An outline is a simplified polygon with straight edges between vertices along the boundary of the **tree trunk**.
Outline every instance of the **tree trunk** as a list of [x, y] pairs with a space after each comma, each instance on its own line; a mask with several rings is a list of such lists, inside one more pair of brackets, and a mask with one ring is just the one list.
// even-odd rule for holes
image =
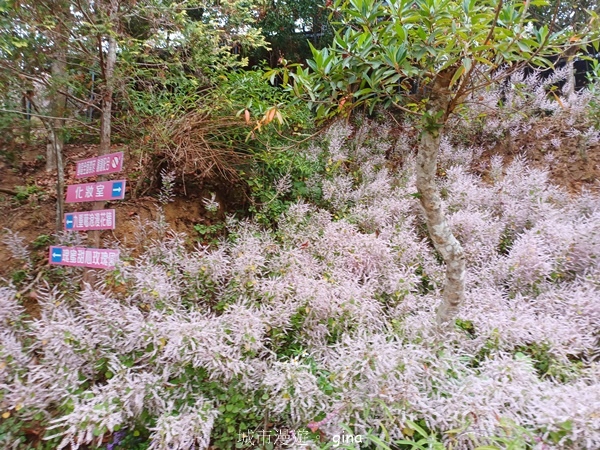
[[446, 278], [443, 293], [443, 300], [437, 311], [437, 319], [439, 325], [448, 324], [455, 315], [464, 299], [465, 283], [465, 261], [462, 247], [453, 234], [448, 225], [442, 207], [442, 202], [435, 181], [437, 166], [437, 158], [440, 141], [440, 130], [431, 131], [425, 130], [421, 135], [419, 148], [417, 156], [417, 177], [416, 182], [421, 204], [425, 213], [427, 227], [435, 248], [441, 255], [446, 265]]
[[31, 139], [31, 123], [32, 103], [31, 99], [33, 96], [33, 90], [27, 90], [23, 95], [21, 100], [22, 104], [22, 107], [25, 119], [25, 141], [27, 145], [30, 145]]
[[[62, 142], [55, 142], [60, 139], [60, 133], [55, 133], [51, 129], [48, 133], [48, 141], [46, 145], [46, 171], [51, 172], [57, 168], [56, 155], [57, 147], [62, 151], [63, 146]], [[55, 128], [51, 126], [52, 129]]]
[[54, 43], [55, 47], [51, 69], [53, 91], [51, 94], [50, 102], [51, 116], [55, 118], [50, 120], [50, 128], [55, 131], [49, 132], [46, 154], [46, 171], [52, 171], [57, 169], [57, 161], [56, 156], [58, 151], [62, 155], [64, 144], [64, 136], [63, 129], [65, 124], [64, 120], [67, 100], [66, 96], [58, 92], [65, 83], [67, 66], [66, 63], [66, 51], [62, 36], [57, 33], [57, 36]]
[[[116, 30], [112, 29], [108, 33], [108, 44], [105, 58], [102, 58], [103, 47], [99, 46], [100, 60], [104, 63], [102, 69], [104, 80], [104, 88], [102, 94], [102, 104], [100, 136], [99, 155], [104, 155], [110, 153], [111, 139], [111, 121], [114, 86], [114, 71], [116, 63], [117, 53], [117, 42], [115, 34]], [[107, 13], [109, 26], [116, 26], [118, 22], [118, 16], [119, 4], [118, 0], [109, 0]], [[88, 245], [94, 248], [100, 248], [100, 243], [101, 231], [88, 231]], [[86, 270], [83, 281], [93, 284], [96, 278], [93, 270]], [[101, 201], [92, 203], [92, 210], [100, 210], [105, 208], [105, 202]], [[104, 181], [105, 177], [99, 176], [97, 181]]]
[[568, 72], [566, 83], [567, 83], [567, 88], [565, 94], [568, 100], [574, 93], [576, 81], [575, 77], [574, 56], [570, 56], [566, 64]]
[[55, 159], [57, 167], [57, 174], [56, 191], [57, 195], [56, 212], [56, 228], [57, 232], [62, 231], [63, 229], [64, 203], [64, 187], [65, 183], [64, 170], [64, 166], [62, 154], [63, 147], [56, 145], [57, 141], [62, 143], [62, 139], [58, 137], [62, 132], [61, 128], [57, 130], [53, 125], [52, 129], [53, 141], [55, 144], [54, 151], [55, 149]]
[[[114, 84], [114, 71], [116, 63], [116, 54], [117, 44], [116, 37], [111, 34], [108, 39], [108, 48], [105, 63], [104, 71], [105, 83], [102, 101], [101, 131], [100, 136], [100, 143], [99, 154], [102, 155], [110, 153], [111, 137], [111, 120]], [[114, 15], [111, 9], [111, 18], [116, 15], [116, 10]]]
[[[56, 227], [57, 231], [62, 231], [63, 227], [64, 203], [64, 167], [63, 160], [64, 138], [64, 132], [67, 98], [64, 94], [59, 93], [66, 84], [67, 70], [67, 57], [66, 44], [63, 31], [62, 26], [58, 26], [57, 31], [54, 35], [54, 45], [55, 47], [51, 69], [53, 90], [51, 98], [51, 115], [53, 118], [49, 120], [49, 142], [47, 150], [47, 158], [46, 171], [57, 170], [56, 191], [57, 198], [56, 209]], [[64, 10], [68, 10], [68, 6], [60, 2], [56, 5]]]

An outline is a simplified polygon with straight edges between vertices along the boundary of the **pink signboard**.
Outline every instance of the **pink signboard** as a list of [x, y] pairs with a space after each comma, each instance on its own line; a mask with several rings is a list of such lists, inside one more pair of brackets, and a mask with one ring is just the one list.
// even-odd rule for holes
[[126, 180], [117, 180], [115, 181], [111, 181], [70, 185], [67, 188], [67, 192], [66, 203], [117, 200], [124, 198]]
[[50, 264], [55, 265], [71, 266], [104, 269], [110, 269], [114, 268], [119, 259], [119, 250], [111, 249], [101, 249], [91, 248], [73, 247], [51, 246], [49, 250], [49, 260]]
[[119, 172], [122, 170], [123, 160], [123, 152], [114, 153], [100, 156], [79, 161], [76, 164], [76, 178], [89, 177], [97, 175], [101, 175]]
[[109, 209], [107, 210], [99, 210], [80, 212], [66, 213], [64, 217], [64, 229], [71, 231], [102, 230], [115, 229], [115, 209]]

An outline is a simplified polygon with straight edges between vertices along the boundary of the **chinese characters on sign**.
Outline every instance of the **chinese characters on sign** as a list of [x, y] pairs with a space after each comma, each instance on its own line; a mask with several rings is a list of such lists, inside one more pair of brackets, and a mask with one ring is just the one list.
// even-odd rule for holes
[[82, 212], [66, 213], [64, 217], [64, 226], [65, 230], [81, 231], [90, 230], [102, 230], [115, 229], [115, 209], [109, 209], [107, 210], [99, 210]]
[[[114, 268], [119, 259], [119, 250], [76, 247], [53, 246], [49, 250], [49, 262], [53, 265], [57, 265], [106, 269]], [[98, 202], [123, 199], [125, 194], [126, 180], [116, 180], [91, 183], [86, 183], [67, 186], [66, 203], [84, 202]], [[64, 217], [64, 229], [69, 231], [104, 230], [115, 229], [116, 213], [113, 209], [66, 213]], [[79, 178], [118, 172], [122, 170], [123, 162], [123, 151], [84, 160], [76, 163], [76, 177]]]
[[67, 247], [51, 246], [49, 250], [49, 256], [50, 264], [57, 265], [95, 268], [102, 269], [113, 269], [119, 258], [119, 250], [109, 249], [102, 249], [75, 247]]
[[66, 202], [69, 203], [95, 201], [101, 201], [118, 200], [124, 198], [126, 180], [119, 180], [115, 181], [111, 181], [92, 183], [87, 183], [67, 186], [67, 193]]
[[76, 178], [89, 177], [97, 175], [101, 175], [119, 172], [122, 170], [123, 160], [123, 151], [84, 160], [77, 162], [76, 167]]

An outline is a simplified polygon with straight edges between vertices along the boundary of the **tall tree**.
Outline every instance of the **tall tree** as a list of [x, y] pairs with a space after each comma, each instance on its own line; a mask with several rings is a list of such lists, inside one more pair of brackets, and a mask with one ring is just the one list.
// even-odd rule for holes
[[[66, 29], [71, 21], [69, 3], [63, 0], [49, 0], [36, 5], [26, 4], [21, 5], [8, 1], [3, 2], [0, 8], [3, 18], [10, 20], [11, 27], [0, 33], [0, 52], [6, 56], [0, 64], [0, 70], [6, 79], [12, 80], [14, 87], [19, 87], [24, 99], [44, 125], [48, 132], [46, 158], [46, 170], [51, 171], [57, 170], [56, 190], [57, 194], [57, 209], [56, 226], [59, 231], [62, 227], [64, 180], [64, 167], [62, 161], [64, 142], [64, 132], [67, 98], [65, 94], [67, 75], [68, 36]], [[35, 96], [36, 88], [43, 87], [47, 97], [48, 109], [44, 111], [39, 100]], [[24, 113], [30, 118], [32, 111], [28, 108]]]
[[[98, 39], [99, 51], [101, 64], [101, 68], [104, 81], [104, 87], [102, 95], [102, 109], [99, 154], [109, 154], [111, 142], [111, 120], [115, 79], [115, 67], [117, 59], [117, 33], [120, 23], [120, 18], [119, 14], [120, 4], [120, 0], [105, 0], [105, 2], [101, 2], [97, 5], [104, 7], [104, 16], [106, 19], [106, 33], [105, 40], [100, 35]], [[104, 41], [107, 45], [105, 54], [103, 47]], [[111, 24], [117, 29], [110, 29]]]
[[447, 325], [455, 315], [465, 296], [465, 261], [463, 249], [448, 226], [435, 179], [440, 141], [447, 120], [473, 94], [484, 87], [499, 81], [513, 71], [529, 63], [548, 65], [547, 55], [560, 52], [574, 39], [583, 39], [591, 29], [582, 29], [576, 38], [572, 30], [551, 32], [549, 25], [532, 25], [529, 4], [544, 5], [546, 1], [516, 2], [463, 0], [335, 0], [332, 14], [336, 28], [332, 46], [321, 50], [312, 49], [313, 57], [306, 68], [299, 67], [293, 75], [295, 92], [310, 102], [320, 118], [328, 118], [362, 106], [372, 110], [379, 106], [414, 116], [421, 134], [417, 156], [417, 187], [431, 240], [446, 264], [446, 276], [442, 302], [438, 310], [438, 323]]

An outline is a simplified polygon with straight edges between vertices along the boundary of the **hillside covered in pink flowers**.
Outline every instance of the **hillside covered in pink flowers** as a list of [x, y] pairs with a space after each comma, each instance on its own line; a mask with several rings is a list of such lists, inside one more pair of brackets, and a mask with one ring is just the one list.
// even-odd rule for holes
[[[590, 88], [555, 98], [546, 94], [547, 85], [557, 80], [513, 74], [508, 87], [487, 90], [451, 121], [442, 138], [437, 179], [449, 225], [464, 249], [467, 268], [465, 301], [448, 331], [438, 328], [435, 315], [444, 279], [444, 265], [429, 238], [415, 189], [415, 132], [409, 116], [401, 124], [384, 115], [334, 121], [322, 134], [293, 148], [296, 163], [306, 167], [300, 196], [289, 171], [273, 181], [271, 200], [252, 206], [272, 223], [224, 210], [215, 195], [204, 197], [203, 208], [215, 221], [196, 230], [206, 239], [191, 244], [190, 235], [171, 229], [164, 212], [173, 197], [173, 179], [166, 176], [153, 220], [141, 220], [126, 242], [105, 234], [104, 246], [121, 249], [121, 262], [90, 285], [82, 282], [81, 268], [47, 267], [47, 276], [35, 279], [28, 271], [24, 283], [6, 277], [0, 284], [0, 448], [26, 448], [36, 442], [49, 448], [161, 449], [233, 448], [532, 449], [599, 449], [600, 445], [600, 197], [598, 182], [565, 188], [549, 177], [561, 157], [574, 165], [598, 159], [598, 93]], [[33, 247], [19, 233], [6, 228], [1, 244], [26, 271], [34, 268]], [[24, 308], [23, 285], [33, 289], [40, 309], [33, 315]], [[61, 233], [54, 236], [56, 244], [78, 244], [79, 235]], [[268, 209], [282, 199], [289, 199], [280, 213]]]

